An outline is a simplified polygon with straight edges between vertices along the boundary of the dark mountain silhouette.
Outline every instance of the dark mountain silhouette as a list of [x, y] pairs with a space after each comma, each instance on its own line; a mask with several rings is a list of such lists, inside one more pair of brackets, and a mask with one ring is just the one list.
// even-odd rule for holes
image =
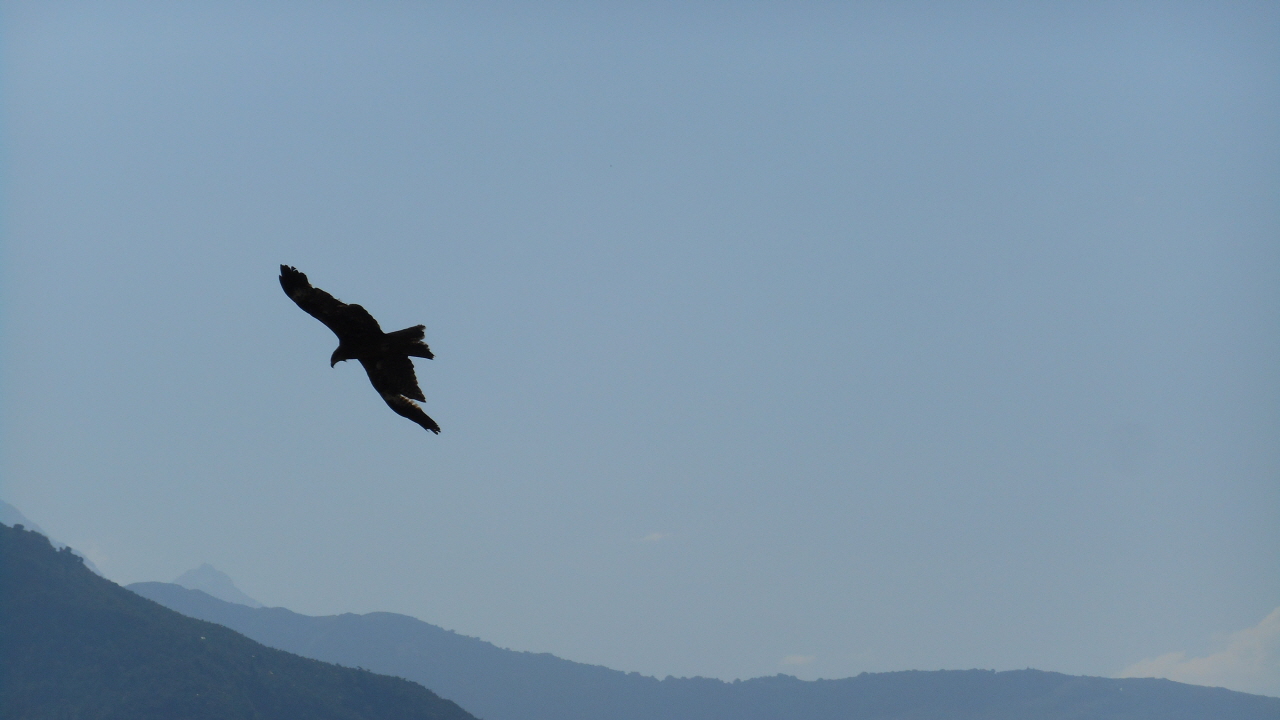
[[564, 660], [551, 655], [511, 651], [395, 613], [310, 617], [281, 608], [255, 609], [218, 600], [206, 594], [163, 583], [137, 583], [128, 588], [180, 612], [231, 627], [267, 645], [327, 661], [360, 666], [422, 682], [487, 720], [1060, 720], [1280, 720], [1280, 699], [1151, 679], [1114, 679], [1078, 677], [1033, 670], [998, 672], [978, 670], [865, 674], [842, 680], [803, 681], [785, 675], [730, 683], [704, 678], [659, 679]]
[[358, 669], [339, 667], [261, 645], [225, 627], [187, 617], [144, 598], [90, 572], [69, 549], [56, 550], [44, 536], [21, 527], [0, 526], [0, 719], [65, 718], [151, 720], [293, 720], [301, 717], [310, 720], [475, 720], [458, 706], [411, 682]]
[[[50, 535], [36, 524], [30, 521], [14, 506], [0, 499], [0, 524], [9, 526], [22, 525], [28, 530], [32, 530], [46, 536], [54, 547], [60, 550], [67, 546]], [[71, 552], [83, 560], [86, 567], [96, 574], [105, 577], [101, 571], [82, 553], [72, 548]]]

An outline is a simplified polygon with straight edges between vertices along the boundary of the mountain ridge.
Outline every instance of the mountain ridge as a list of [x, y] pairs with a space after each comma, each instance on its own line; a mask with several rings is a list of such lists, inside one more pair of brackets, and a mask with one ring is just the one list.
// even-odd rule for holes
[[874, 720], [937, 718], [984, 720], [1200, 720], [1211, 717], [1238, 720], [1280, 720], [1280, 699], [1152, 679], [1088, 678], [1034, 670], [1003, 671], [977, 670], [868, 673], [845, 679], [806, 681], [784, 675], [729, 682], [706, 678], [657, 678], [574, 662], [548, 654], [506, 650], [479, 639], [461, 635], [408, 616], [391, 613], [348, 614], [314, 617], [279, 608], [254, 609], [217, 600], [207, 594], [164, 583], [135, 583], [128, 588], [178, 611], [232, 627], [262, 643], [325, 660], [364, 667], [421, 682], [487, 720]]
[[187, 617], [92, 573], [69, 548], [55, 549], [46, 536], [18, 526], [0, 525], [0, 716], [8, 720], [47, 718], [128, 718], [132, 720], [289, 720], [302, 717], [318, 720], [476, 720], [460, 707], [411, 681], [321, 662], [262, 645], [222, 625]]
[[[16, 507], [0, 499], [0, 525], [11, 526], [19, 525], [47, 537], [55, 549], [60, 550], [68, 546], [50, 535], [39, 526], [32, 522]], [[69, 552], [81, 558], [87, 568], [99, 576], [106, 577], [100, 569], [80, 551], [73, 548]]]

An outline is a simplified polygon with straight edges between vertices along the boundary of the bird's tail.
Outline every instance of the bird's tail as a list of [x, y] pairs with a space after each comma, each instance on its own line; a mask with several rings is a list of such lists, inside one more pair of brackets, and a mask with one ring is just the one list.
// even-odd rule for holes
[[434, 355], [427, 344], [423, 341], [425, 328], [424, 324], [411, 327], [389, 333], [386, 335], [391, 338], [396, 351], [403, 352], [409, 356], [433, 359]]

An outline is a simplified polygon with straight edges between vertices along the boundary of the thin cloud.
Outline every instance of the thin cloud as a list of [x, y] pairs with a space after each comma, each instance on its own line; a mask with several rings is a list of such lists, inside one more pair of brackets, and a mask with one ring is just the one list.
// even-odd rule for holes
[[663, 533], [655, 532], [641, 538], [641, 542], [657, 542], [665, 539], [669, 537], [669, 535]]
[[782, 660], [782, 665], [805, 665], [813, 662], [816, 658], [816, 656], [803, 655], [787, 655]]
[[1222, 687], [1257, 694], [1280, 696], [1280, 606], [1255, 626], [1232, 634], [1221, 651], [1202, 657], [1188, 658], [1185, 652], [1174, 652], [1143, 660], [1124, 669], [1117, 677], [1158, 677], [1191, 684]]

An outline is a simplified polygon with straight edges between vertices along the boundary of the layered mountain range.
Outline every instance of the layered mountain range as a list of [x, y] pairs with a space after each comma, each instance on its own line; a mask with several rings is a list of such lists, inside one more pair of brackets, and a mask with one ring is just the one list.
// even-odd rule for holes
[[135, 594], [89, 571], [82, 560], [67, 548], [58, 551], [45, 536], [18, 525], [0, 525], [0, 719], [83, 718], [145, 720], [256, 720], [306, 718], [313, 720], [476, 720], [459, 706], [408, 680], [317, 661], [259, 644], [226, 627], [185, 616]]
[[[1187, 720], [1280, 720], [1280, 699], [1160, 680], [1079, 677], [1034, 670], [995, 672], [984, 670], [875, 673], [837, 680], [803, 681], [783, 675], [729, 683], [710, 678], [655, 678], [565, 660], [551, 655], [507, 650], [404, 615], [380, 613], [315, 617], [258, 605], [222, 573], [207, 565], [179, 577], [181, 584], [139, 583], [123, 588], [90, 571], [80, 556], [16, 522], [14, 527], [0, 526], [0, 718], [249, 719], [390, 720], [697, 720]], [[15, 522], [15, 510], [2, 519]]]
[[995, 672], [985, 670], [867, 673], [848, 679], [805, 681], [782, 675], [729, 683], [710, 678], [655, 678], [565, 660], [551, 655], [507, 650], [404, 615], [383, 613], [307, 616], [281, 608], [255, 608], [219, 600], [206, 593], [167, 583], [136, 583], [128, 588], [179, 612], [232, 628], [263, 644], [329, 662], [357, 666], [419, 682], [486, 720], [872, 720], [935, 718], [953, 720], [1203, 720], [1209, 718], [1244, 720], [1280, 720], [1280, 699], [1153, 679], [1115, 679], [1071, 676], [1034, 670]]

